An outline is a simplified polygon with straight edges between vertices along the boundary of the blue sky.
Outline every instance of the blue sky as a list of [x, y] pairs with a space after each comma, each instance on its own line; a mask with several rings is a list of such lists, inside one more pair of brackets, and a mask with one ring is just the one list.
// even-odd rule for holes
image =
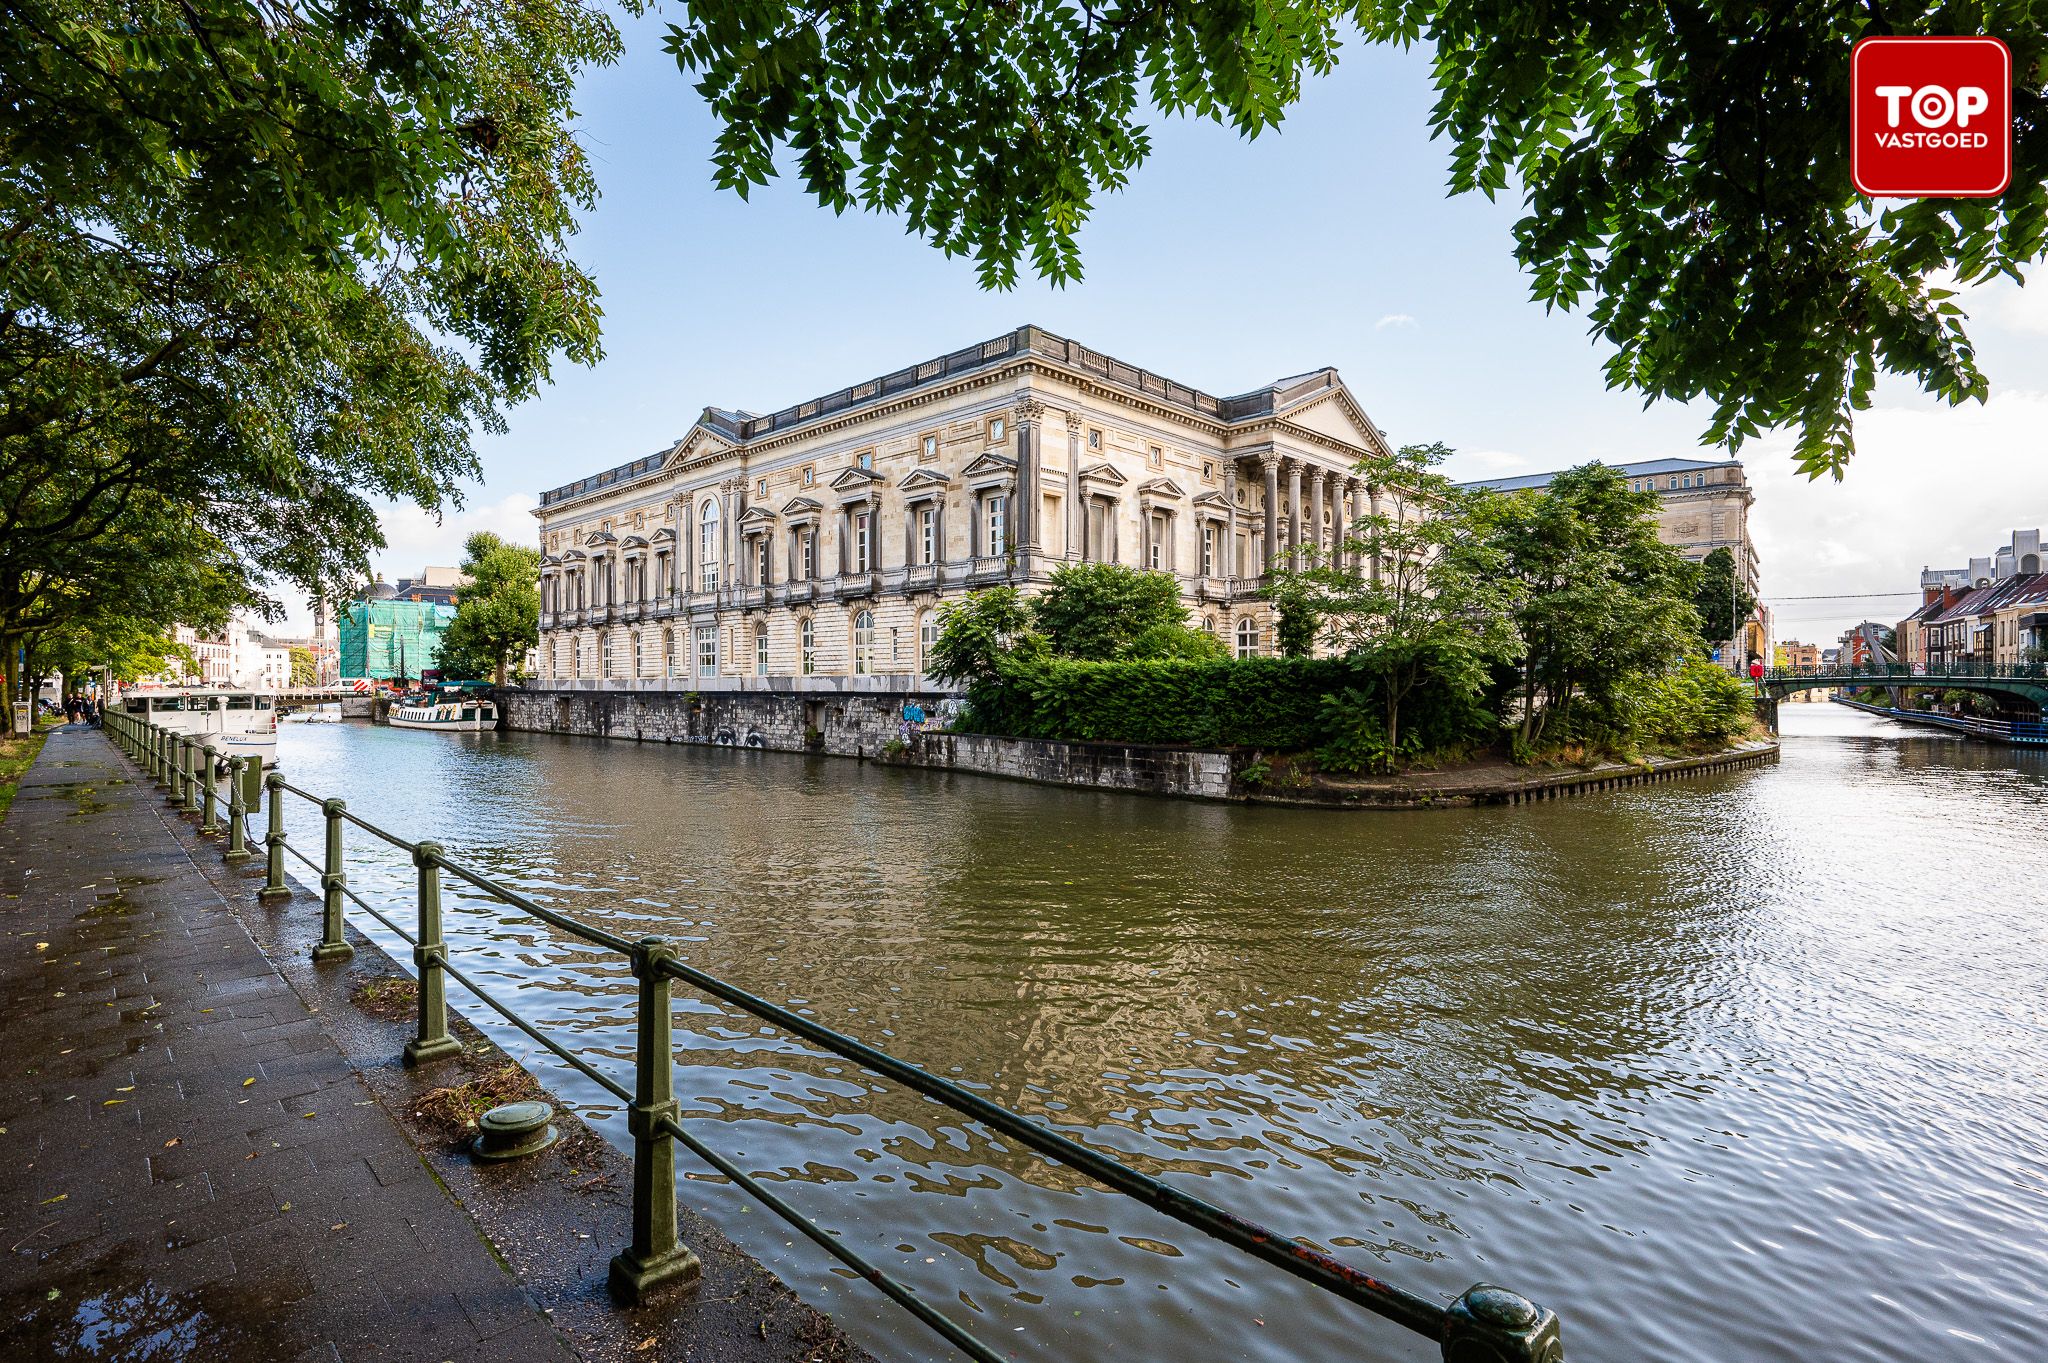
[[[1399, 442], [1443, 440], [1460, 451], [1451, 472], [1468, 477], [1673, 455], [1698, 457], [1704, 413], [1604, 389], [1600, 348], [1577, 316], [1544, 313], [1510, 256], [1516, 202], [1445, 196], [1446, 148], [1428, 138], [1429, 74], [1425, 54], [1353, 44], [1333, 76], [1314, 83], [1280, 132], [1248, 143], [1224, 128], [1177, 119], [1154, 124], [1155, 155], [1125, 192], [1102, 201], [1083, 239], [1086, 281], [1060, 291], [1029, 282], [1006, 294], [980, 291], [970, 262], [946, 259], [889, 218], [821, 210], [792, 182], [778, 182], [746, 202], [710, 187], [711, 118], [660, 45], [660, 19], [624, 22], [626, 57], [583, 82], [580, 125], [604, 194], [573, 248], [602, 289], [607, 359], [593, 369], [563, 368], [549, 391], [511, 413], [509, 433], [483, 441], [484, 485], [464, 490], [468, 507], [438, 526], [404, 509], [387, 515], [386, 577], [457, 559], [462, 534], [482, 526], [530, 540], [538, 491], [667, 445], [707, 403], [768, 411], [1031, 322], [1215, 393], [1235, 393], [1322, 364], [1336, 365], [1368, 411]], [[1923, 562], [1959, 563], [2048, 518], [2048, 467], [2039, 433], [2048, 429], [2048, 291], [2002, 288], [1972, 300], [1979, 341], [1997, 393], [1989, 408], [1952, 412], [1895, 383], [1859, 427], [1863, 453], [1844, 486], [1795, 480], [1782, 437], [1746, 447], [1768, 596], [1910, 589]], [[1866, 609], [1893, 620], [1909, 602], [1782, 602], [1779, 635], [1829, 640]]]

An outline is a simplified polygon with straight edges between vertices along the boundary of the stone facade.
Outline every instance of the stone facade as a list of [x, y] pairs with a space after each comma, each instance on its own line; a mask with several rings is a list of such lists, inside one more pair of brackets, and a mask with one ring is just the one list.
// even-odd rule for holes
[[[1744, 587], [1760, 602], [1751, 618], [1745, 622], [1737, 656], [1723, 661], [1737, 670], [1751, 657], [1770, 657], [1771, 617], [1762, 603], [1761, 568], [1748, 520], [1755, 501], [1739, 460], [1716, 462], [1671, 458], [1636, 462], [1613, 466], [1635, 492], [1654, 492], [1658, 498], [1658, 528], [1660, 540], [1679, 549], [1696, 563], [1718, 548], [1729, 549]], [[1484, 480], [1467, 485], [1507, 492], [1546, 488], [1557, 472]]]
[[1175, 574], [1195, 621], [1244, 655], [1273, 648], [1270, 609], [1256, 596], [1270, 557], [1303, 546], [1337, 554], [1348, 521], [1376, 509], [1380, 493], [1351, 472], [1360, 459], [1389, 448], [1333, 369], [1320, 369], [1232, 398], [1216, 398], [1027, 325], [1003, 336], [765, 416], [709, 407], [674, 447], [542, 494], [542, 613], [537, 675], [541, 685], [605, 691], [688, 690], [706, 694], [774, 682], [786, 692], [845, 697], [934, 691], [924, 672], [942, 604], [978, 587], [1007, 583], [1032, 590], [1063, 563], [1111, 561]]

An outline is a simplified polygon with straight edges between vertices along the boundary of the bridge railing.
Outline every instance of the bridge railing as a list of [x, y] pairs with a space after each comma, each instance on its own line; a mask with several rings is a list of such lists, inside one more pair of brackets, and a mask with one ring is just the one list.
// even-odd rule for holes
[[[300, 789], [274, 770], [265, 779], [269, 803], [260, 900], [290, 900], [284, 857], [294, 856], [319, 878], [321, 934], [310, 954], [319, 963], [344, 961], [354, 953], [344, 934], [344, 901], [351, 903], [411, 946], [419, 983], [415, 1036], [403, 1048], [407, 1066], [427, 1065], [460, 1052], [447, 1024], [446, 987], [450, 978], [505, 1021], [625, 1105], [634, 1163], [631, 1242], [610, 1261], [608, 1285], [615, 1299], [628, 1306], [699, 1276], [700, 1262], [678, 1235], [674, 1147], [687, 1149], [977, 1363], [1013, 1363], [1014, 1347], [986, 1344], [916, 1291], [851, 1248], [682, 1125], [673, 1083], [672, 984], [722, 1001], [938, 1103], [1197, 1231], [1437, 1342], [1445, 1363], [1563, 1363], [1560, 1323], [1555, 1313], [1503, 1288], [1479, 1283], [1447, 1304], [1404, 1290], [1308, 1245], [1136, 1170], [1023, 1114], [684, 963], [660, 937], [629, 939], [558, 912], [448, 857], [438, 842], [407, 840], [352, 813], [343, 800]], [[590, 946], [625, 956], [636, 982], [635, 1059], [629, 1085], [602, 1071], [508, 1007], [454, 961], [442, 933], [440, 889], [443, 873]], [[199, 741], [117, 710], [107, 712], [108, 732], [183, 808], [203, 817], [201, 833], [216, 833], [214, 761]], [[351, 826], [409, 854], [418, 872], [410, 930], [353, 891], [344, 868], [344, 837]], [[323, 858], [317, 861], [289, 844], [282, 806], [287, 795], [319, 808], [324, 822]], [[248, 857], [240, 757], [228, 758], [228, 858]]]
[[1808, 667], [1773, 667], [1766, 670], [1763, 680], [1828, 679], [1839, 677], [1849, 679], [1865, 678], [1891, 683], [1903, 682], [1910, 685], [1934, 685], [1945, 679], [2048, 679], [2048, 663], [2008, 663], [1943, 662], [1920, 665], [1895, 662], [1866, 662]]

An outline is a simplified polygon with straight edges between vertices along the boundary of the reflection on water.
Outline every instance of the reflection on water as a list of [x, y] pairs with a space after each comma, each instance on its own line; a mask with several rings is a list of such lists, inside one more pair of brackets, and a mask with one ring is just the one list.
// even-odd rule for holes
[[[443, 735], [346, 725], [290, 727], [280, 754], [293, 780], [597, 923], [679, 940], [689, 961], [1054, 1123], [1141, 1168], [1445, 1299], [1480, 1279], [1511, 1285], [1560, 1310], [1576, 1360], [2035, 1359], [2048, 1247], [2048, 1117], [2041, 1095], [2048, 762], [1817, 705], [1786, 707], [1783, 763], [1760, 771], [1527, 807], [1404, 814], [1262, 809], [1095, 794], [819, 758], [524, 735]], [[1030, 1360], [1434, 1358], [1434, 1348], [1059, 1171], [720, 1005], [686, 998], [678, 1005], [679, 1093], [695, 1129], [991, 1338]], [[626, 966], [449, 885], [449, 938], [532, 1019], [623, 1067], [632, 1045]], [[918, 1328], [715, 1179], [684, 1191], [885, 1357], [944, 1357]], [[366, 895], [409, 904], [411, 867], [356, 834], [349, 874]], [[548, 1080], [624, 1142], [601, 1092], [552, 1072]], [[294, 844], [317, 847], [316, 814], [295, 806]]]

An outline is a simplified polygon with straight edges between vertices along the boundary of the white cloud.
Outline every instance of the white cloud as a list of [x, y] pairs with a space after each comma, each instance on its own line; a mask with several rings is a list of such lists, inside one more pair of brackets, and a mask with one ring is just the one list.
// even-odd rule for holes
[[1391, 327], [1400, 327], [1413, 328], [1418, 325], [1416, 319], [1411, 315], [1403, 313], [1392, 313], [1381, 316], [1374, 325], [1376, 330], [1382, 330]]
[[1452, 462], [1457, 471], [1454, 476], [1467, 479], [1504, 476], [1535, 471], [1530, 459], [1525, 456], [1505, 450], [1464, 450], [1458, 452]]
[[[387, 582], [416, 576], [428, 565], [455, 566], [462, 561], [464, 540], [477, 531], [493, 531], [511, 543], [530, 545], [538, 543], [538, 524], [530, 513], [538, 505], [536, 496], [522, 491], [491, 500], [475, 500], [438, 520], [413, 505], [387, 505], [381, 511], [380, 522], [387, 544], [371, 561]], [[304, 602], [287, 596], [287, 632], [303, 632], [311, 629], [310, 609]]]
[[[2042, 432], [2048, 431], [2048, 392], [2013, 390], [1996, 393], [1988, 403], [1952, 409], [1920, 397], [1862, 412], [1856, 421], [1857, 453], [1842, 481], [1809, 482], [1795, 472], [1788, 436], [1774, 436], [1740, 451], [1756, 496], [1752, 527], [1761, 560], [1765, 598], [1775, 606], [1778, 637], [1830, 643], [1849, 625], [1865, 617], [1894, 622], [1912, 609], [1922, 567], [1959, 566], [2006, 543], [2011, 531], [2048, 524], [2048, 461], [2041, 460]], [[1838, 600], [1792, 601], [1788, 597], [1897, 592], [1903, 595]]]

